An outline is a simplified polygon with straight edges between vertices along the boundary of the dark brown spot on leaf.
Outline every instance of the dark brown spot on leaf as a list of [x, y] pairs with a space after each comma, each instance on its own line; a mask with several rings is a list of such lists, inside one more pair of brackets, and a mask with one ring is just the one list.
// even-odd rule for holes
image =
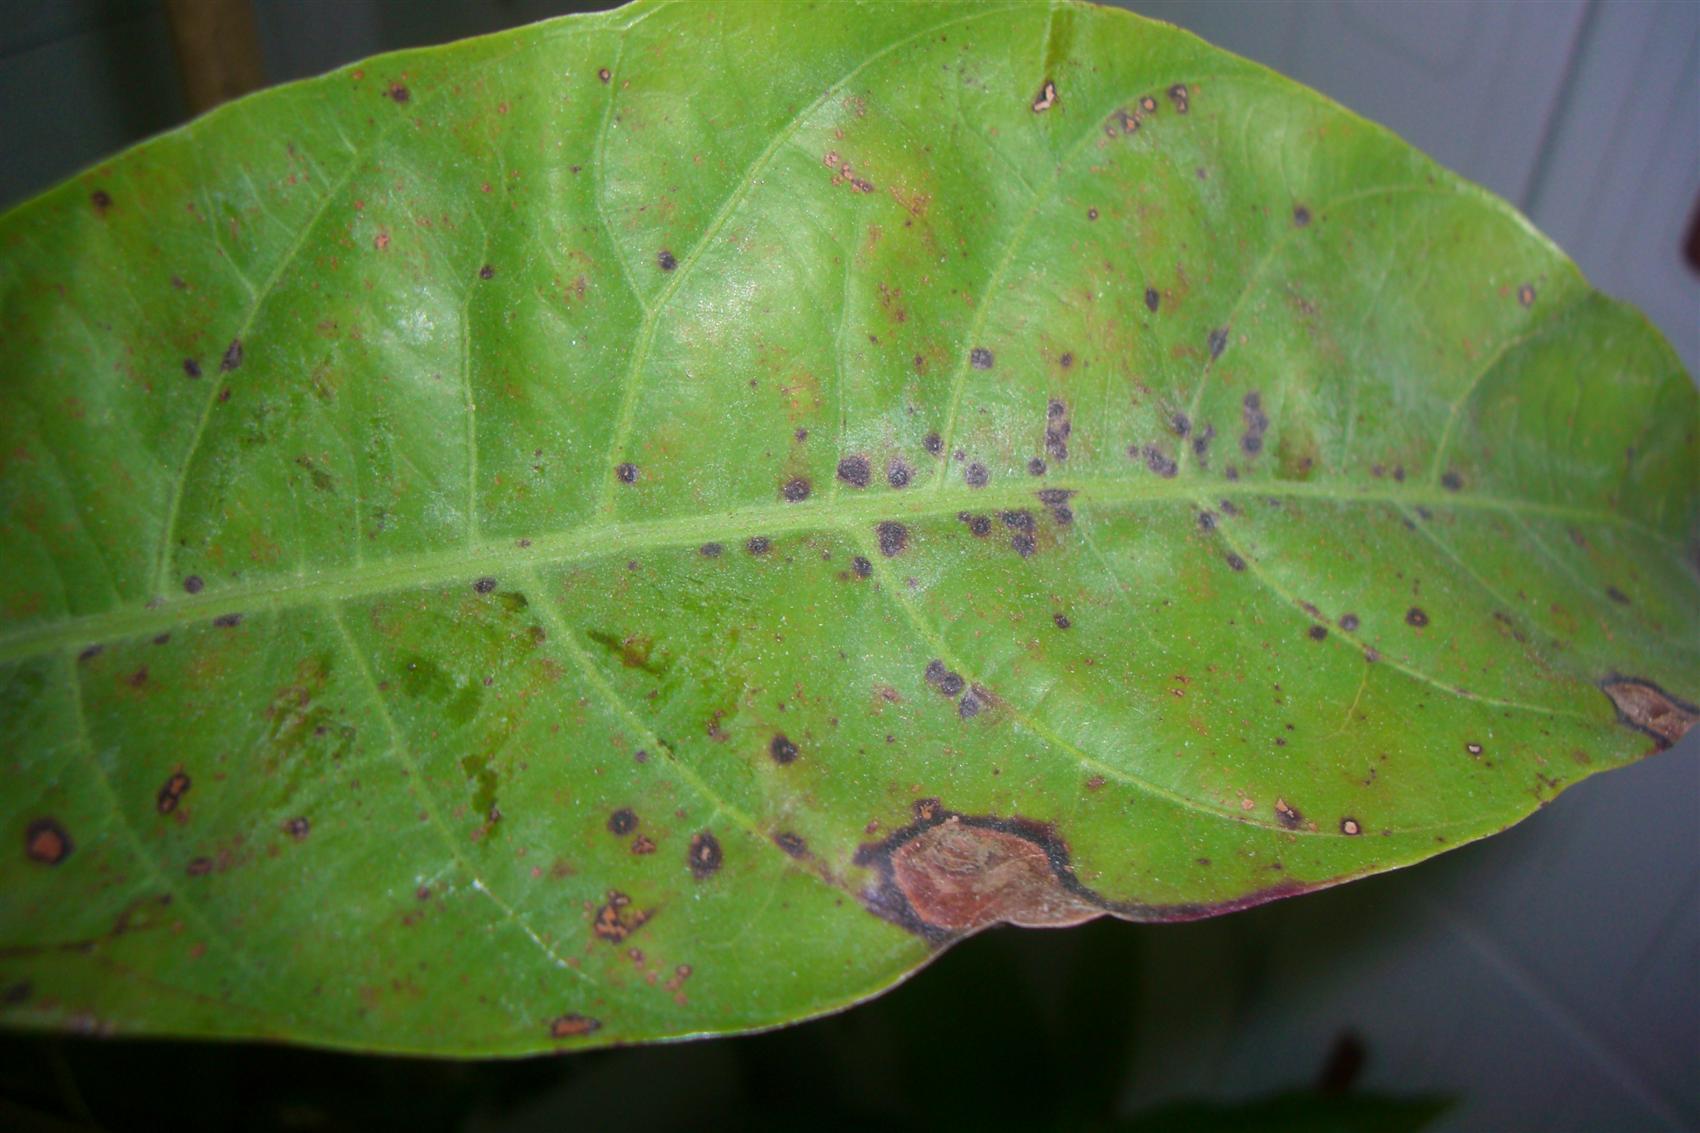
[[231, 613], [214, 618], [212, 624], [218, 628], [233, 628], [237, 626], [241, 623], [243, 615], [239, 613]]
[[1341, 616], [1338, 623], [1341, 629], [1350, 632], [1356, 630], [1359, 624], [1359, 618], [1353, 613], [1348, 613]]
[[173, 773], [160, 788], [156, 795], [156, 810], [161, 814], [169, 814], [176, 810], [182, 798], [190, 789], [192, 782], [190, 776], [179, 771]]
[[1519, 303], [1526, 308], [1531, 307], [1536, 297], [1536, 292], [1531, 283], [1524, 283], [1519, 287], [1517, 295]]
[[601, 1023], [596, 1019], [581, 1014], [569, 1013], [557, 1017], [551, 1021], [549, 1029], [550, 1037], [559, 1040], [586, 1036], [601, 1028]]
[[473, 588], [477, 594], [488, 594], [494, 591], [498, 585], [497, 580], [493, 577], [486, 576], [478, 579], [474, 582]]
[[62, 863], [74, 850], [74, 843], [63, 825], [55, 818], [47, 817], [32, 820], [25, 829], [25, 853], [30, 860], [46, 865], [55, 866]]
[[747, 540], [745, 546], [748, 553], [752, 555], [766, 555], [771, 548], [771, 542], [769, 538], [764, 536], [754, 536]]
[[688, 852], [688, 865], [693, 876], [698, 880], [703, 880], [718, 872], [724, 862], [721, 845], [712, 833], [705, 831], [692, 836]]
[[902, 489], [910, 483], [911, 477], [911, 471], [907, 464], [900, 458], [894, 458], [888, 463], [887, 474], [888, 485], [894, 489]]
[[865, 579], [872, 575], [872, 563], [865, 557], [857, 554], [852, 561], [852, 570], [857, 577]]
[[97, 214], [104, 216], [112, 206], [113, 202], [112, 198], [106, 189], [96, 189], [90, 195], [90, 202]]
[[1070, 628], [1072, 624], [1070, 619], [1065, 615], [1061, 613], [1054, 613], [1052, 619], [1055, 626], [1060, 630], [1066, 630]]
[[617, 479], [626, 484], [635, 483], [640, 473], [634, 463], [625, 462], [618, 465], [615, 470]]
[[699, 553], [702, 557], [711, 559], [720, 557], [723, 554], [724, 548], [722, 544], [715, 542], [703, 543], [699, 548]]
[[1225, 556], [1226, 561], [1232, 570], [1237, 572], [1244, 571], [1247, 565], [1244, 559], [1236, 553], [1230, 552]]
[[878, 524], [876, 530], [880, 551], [887, 558], [895, 557], [907, 548], [908, 534], [906, 527], [900, 523], [888, 521]]
[[1186, 114], [1189, 109], [1189, 90], [1185, 84], [1176, 84], [1167, 89], [1167, 95], [1177, 113]]
[[1308, 635], [1312, 640], [1319, 641], [1325, 640], [1328, 635], [1328, 631], [1324, 626], [1317, 624], [1313, 624], [1308, 631]]
[[1058, 98], [1056, 86], [1052, 80], [1046, 79], [1042, 85], [1039, 92], [1031, 104], [1031, 108], [1034, 113], [1043, 113], [1056, 105]]
[[1159, 310], [1160, 302], [1160, 294], [1156, 288], [1148, 287], [1144, 293], [1144, 301], [1147, 308], [1150, 312], [1155, 313]]
[[973, 368], [979, 370], [990, 370], [994, 364], [994, 357], [992, 352], [984, 347], [974, 347], [970, 353], [970, 363]]
[[221, 360], [220, 367], [221, 372], [231, 372], [235, 370], [242, 364], [244, 352], [243, 345], [240, 339], [233, 339], [228, 346]]
[[1341, 833], [1348, 836], [1357, 836], [1361, 834], [1361, 826], [1355, 818], [1349, 817], [1343, 817], [1340, 821], [1339, 826]]
[[1421, 608], [1412, 606], [1406, 613], [1405, 620], [1408, 625], [1419, 629], [1426, 627], [1429, 623], [1429, 619], [1426, 613]]
[[1309, 208], [1303, 204], [1298, 204], [1293, 209], [1292, 215], [1294, 224], [1299, 227], [1307, 227], [1311, 220], [1311, 214]]
[[781, 765], [790, 764], [798, 758], [799, 752], [798, 746], [783, 733], [776, 733], [772, 738], [769, 745], [769, 753], [774, 762]]
[[197, 575], [190, 575], [185, 578], [182, 585], [185, 592], [192, 595], [200, 593], [204, 587], [203, 579]]
[[1611, 677], [1599, 686], [1612, 701], [1617, 711], [1620, 722], [1652, 737], [1661, 750], [1677, 744], [1700, 717], [1700, 708], [1671, 694], [1653, 682], [1634, 677]]
[[1461, 476], [1457, 472], [1449, 471], [1442, 476], [1441, 483], [1446, 490], [1455, 492], [1461, 490], [1463, 483]]
[[617, 836], [624, 836], [636, 830], [639, 824], [639, 818], [631, 808], [621, 808], [612, 812], [607, 821], [607, 828], [609, 832]]
[[282, 826], [282, 831], [297, 841], [305, 840], [311, 833], [311, 821], [305, 816], [296, 816], [287, 820]]
[[677, 265], [677, 261], [673, 254], [670, 250], [663, 249], [657, 255], [657, 263], [661, 270], [665, 272], [670, 272], [676, 269]]
[[850, 455], [838, 461], [836, 472], [838, 479], [856, 488], [865, 488], [870, 480], [870, 468], [868, 459], [861, 455]]
[[781, 495], [788, 502], [799, 502], [808, 498], [811, 491], [811, 484], [806, 478], [796, 477], [785, 482], [781, 489]]
[[942, 440], [938, 433], [934, 432], [930, 432], [923, 438], [923, 446], [928, 453], [936, 456], [942, 452]]
[[984, 487], [989, 479], [989, 474], [985, 465], [978, 462], [972, 462], [964, 470], [964, 481], [969, 487], [976, 488]]
[[192, 358], [185, 358], [183, 361], [183, 369], [186, 376], [192, 379], [198, 379], [202, 373], [201, 367], [198, 361]]
[[774, 842], [789, 856], [793, 858], [801, 858], [806, 856], [808, 852], [807, 844], [803, 838], [793, 833], [787, 832], [780, 832], [774, 836]]
[[1274, 807], [1278, 822], [1287, 829], [1297, 829], [1302, 823], [1302, 814], [1281, 798], [1277, 798]]
[[966, 683], [959, 674], [946, 668], [942, 661], [935, 659], [928, 663], [924, 675], [927, 682], [935, 687], [940, 693], [948, 698], [954, 698], [962, 693]]

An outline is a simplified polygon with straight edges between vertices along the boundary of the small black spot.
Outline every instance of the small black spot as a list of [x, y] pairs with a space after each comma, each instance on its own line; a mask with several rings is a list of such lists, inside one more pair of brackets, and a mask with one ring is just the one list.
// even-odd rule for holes
[[771, 549], [771, 542], [769, 538], [764, 536], [754, 536], [747, 540], [745, 547], [748, 553], [754, 555], [764, 555]]
[[872, 575], [872, 564], [866, 557], [858, 555], [852, 559], [852, 570], [857, 577], [865, 579]]
[[1211, 531], [1215, 529], [1216, 525], [1216, 519], [1214, 514], [1208, 511], [1204, 511], [1199, 514], [1197, 521], [1200, 528], [1205, 531]]
[[930, 432], [923, 438], [923, 446], [928, 453], [936, 456], [942, 452], [942, 440], [939, 434], [935, 432]]
[[1358, 628], [1359, 620], [1356, 614], [1349, 612], [1341, 616], [1338, 623], [1341, 629], [1348, 632], [1354, 631]]
[[711, 833], [705, 831], [692, 836], [688, 851], [688, 865], [693, 876], [698, 880], [703, 880], [711, 876], [721, 868], [723, 861], [722, 849], [716, 837]]
[[984, 487], [989, 479], [989, 473], [985, 466], [978, 462], [968, 464], [964, 471], [964, 481], [969, 487], [976, 488]]
[[287, 820], [282, 826], [282, 831], [297, 841], [305, 840], [311, 833], [311, 821], [305, 816], [296, 816]]
[[113, 202], [109, 193], [104, 189], [96, 189], [90, 195], [91, 204], [97, 213], [103, 215], [111, 208]]
[[1412, 606], [1406, 613], [1405, 620], [1408, 625], [1417, 628], [1426, 627], [1429, 623], [1428, 615], [1420, 608]]
[[387, 96], [399, 104], [407, 103], [411, 96], [409, 88], [400, 83], [391, 83], [386, 92]]
[[1236, 553], [1230, 552], [1225, 556], [1226, 561], [1231, 569], [1237, 572], [1245, 570], [1247, 565], [1244, 559]]
[[1208, 337], [1208, 344], [1210, 356], [1212, 360], [1219, 358], [1228, 342], [1228, 331], [1225, 326], [1211, 330]]
[[796, 834], [788, 832], [780, 832], [774, 836], [774, 843], [791, 858], [798, 859], [808, 856], [808, 848], [804, 839]]
[[1314, 624], [1309, 627], [1308, 634], [1310, 638], [1316, 641], [1321, 641], [1326, 639], [1328, 635], [1327, 629], [1323, 625]]
[[[1175, 460], [1165, 454], [1156, 445], [1146, 445], [1143, 451], [1144, 460], [1149, 470], [1165, 478], [1172, 478], [1178, 473], [1178, 467]], [[1129, 455], [1133, 455], [1132, 449]]]
[[628, 462], [617, 465], [615, 472], [617, 479], [626, 484], [636, 483], [639, 473], [636, 465]]
[[1055, 626], [1060, 630], [1066, 630], [1071, 628], [1072, 622], [1067, 616], [1061, 613], [1054, 613], [1052, 619]]
[[721, 556], [724, 550], [723, 545], [715, 542], [703, 543], [699, 548], [699, 553], [702, 557], [709, 558], [717, 558]]
[[1090, 207], [1087, 212], [1088, 221], [1096, 221], [1099, 216], [1098, 210], [1094, 207]]
[[774, 762], [781, 765], [789, 764], [796, 760], [799, 754], [799, 750], [796, 744], [783, 733], [776, 733], [772, 738], [769, 745], [769, 753]]
[[983, 515], [976, 515], [968, 513], [960, 513], [958, 519], [967, 525], [974, 537], [984, 537], [990, 533], [992, 525], [990, 519]]
[[102, 644], [97, 643], [87, 646], [79, 652], [77, 659], [79, 663], [86, 663], [91, 660], [100, 655], [104, 648]]
[[885, 557], [895, 557], [906, 548], [908, 541], [908, 533], [906, 527], [900, 523], [889, 521], [878, 524], [876, 529], [880, 550]]
[[661, 270], [668, 272], [675, 270], [677, 266], [677, 261], [673, 254], [670, 250], [662, 249], [657, 256], [657, 263]]
[[1035, 456], [1029, 460], [1027, 467], [1030, 475], [1037, 477], [1044, 476], [1047, 471], [1047, 466], [1044, 460]]
[[836, 472], [838, 479], [856, 488], [865, 488], [870, 480], [870, 468], [868, 459], [861, 455], [850, 455], [838, 461]]
[[1059, 364], [1063, 369], [1067, 369], [1071, 368], [1074, 362], [1074, 356], [1072, 352], [1065, 352], [1059, 358]]
[[1461, 476], [1457, 472], [1449, 471], [1443, 475], [1441, 482], [1443, 486], [1446, 490], [1455, 492], [1461, 490], [1463, 483]]
[[221, 628], [233, 628], [240, 624], [243, 616], [241, 613], [232, 613], [219, 616], [214, 619], [212, 624], [216, 627]]
[[182, 365], [185, 374], [188, 378], [197, 379], [203, 374], [199, 363], [196, 359], [190, 358], [185, 358]]
[[1606, 593], [1609, 599], [1619, 604], [1626, 605], [1630, 605], [1630, 600], [1624, 592], [1614, 585], [1609, 585], [1606, 589]]
[[1294, 206], [1292, 214], [1294, 224], [1299, 227], [1307, 227], [1311, 220], [1311, 213], [1307, 206], [1301, 204]]
[[1175, 412], [1171, 417], [1170, 422], [1171, 428], [1178, 437], [1185, 437], [1191, 432], [1191, 422], [1185, 413]]
[[1167, 89], [1167, 95], [1177, 113], [1184, 114], [1188, 112], [1189, 106], [1189, 92], [1186, 84], [1176, 84]]
[[1051, 460], [1059, 463], [1065, 461], [1068, 456], [1067, 442], [1072, 430], [1072, 426], [1068, 416], [1068, 408], [1063, 401], [1054, 399], [1049, 401], [1047, 408], [1047, 424], [1045, 434], [1045, 447], [1047, 455]]
[[474, 582], [473, 587], [476, 592], [480, 594], [488, 594], [494, 591], [498, 585], [497, 581], [494, 577], [486, 576], [478, 579]]
[[811, 492], [811, 486], [808, 479], [801, 477], [795, 477], [785, 482], [781, 489], [781, 496], [788, 502], [800, 502], [808, 498]]
[[1144, 297], [1144, 301], [1147, 308], [1150, 312], [1155, 313], [1159, 310], [1160, 302], [1160, 295], [1157, 289], [1149, 287], [1145, 290]]
[[1536, 297], [1536, 293], [1532, 284], [1526, 283], [1520, 286], [1517, 294], [1519, 302], [1525, 308], [1531, 307]]
[[900, 458], [894, 458], [888, 463], [887, 474], [888, 485], [894, 489], [902, 489], [910, 483], [912, 474], [908, 465]]
[[189, 575], [183, 581], [183, 588], [185, 592], [192, 595], [200, 593], [204, 587], [204, 581], [199, 575]]
[[969, 719], [979, 715], [985, 705], [983, 701], [976, 691], [971, 691], [958, 702], [958, 716], [963, 719]]
[[1035, 552], [1036, 546], [1033, 535], [1022, 532], [1011, 536], [1010, 545], [1023, 559], [1029, 557]]
[[486, 280], [492, 279], [495, 274], [495, 270], [493, 266], [489, 264], [484, 264], [480, 269], [478, 274], [481, 279]]
[[970, 353], [970, 362], [973, 368], [980, 370], [990, 370], [994, 364], [994, 357], [991, 351], [984, 347], [974, 347]]
[[612, 812], [607, 821], [607, 830], [617, 836], [625, 836], [636, 830], [639, 825], [639, 818], [631, 808], [621, 808]]
[[243, 362], [243, 345], [240, 339], [233, 339], [222, 357], [220, 365], [221, 372], [230, 372], [236, 370]]
[[1210, 444], [1216, 434], [1212, 425], [1206, 423], [1193, 438], [1191, 443], [1194, 453], [1201, 458], [1207, 455]]
[[1024, 510], [1010, 510], [1002, 512], [1000, 517], [1004, 525], [1014, 530], [1031, 533], [1035, 528], [1034, 519], [1032, 513]]
[[933, 686], [943, 695], [949, 698], [953, 698], [960, 694], [965, 686], [963, 678], [958, 674], [947, 669], [941, 660], [933, 659], [927, 665], [924, 675], [926, 681]]

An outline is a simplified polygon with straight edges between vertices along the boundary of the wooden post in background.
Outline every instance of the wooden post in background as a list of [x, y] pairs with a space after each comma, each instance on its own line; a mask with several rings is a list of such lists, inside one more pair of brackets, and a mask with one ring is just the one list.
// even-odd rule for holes
[[264, 69], [250, 0], [165, 0], [186, 101], [192, 114], [199, 114], [223, 102], [258, 89], [265, 85]]

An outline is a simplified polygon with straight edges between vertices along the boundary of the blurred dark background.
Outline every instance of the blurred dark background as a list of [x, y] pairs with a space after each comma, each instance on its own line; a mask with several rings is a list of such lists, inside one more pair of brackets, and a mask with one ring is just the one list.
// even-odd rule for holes
[[[957, 948], [886, 998], [844, 1015], [762, 1036], [505, 1063], [435, 1063], [261, 1047], [0, 1037], [0, 1127], [334, 1130], [405, 1126], [415, 1130], [1010, 1127], [1082, 1129], [1116, 1115], [1125, 1129], [1688, 1130], [1700, 1123], [1700, 735], [1667, 754], [1589, 782], [1506, 834], [1405, 871], [1207, 923], [1162, 927], [1101, 923], [1066, 932], [991, 931]], [[1170, 21], [1320, 89], [1515, 203], [1574, 257], [1597, 287], [1639, 305], [1673, 342], [1692, 374], [1700, 369], [1700, 8], [1689, 0], [1443, 0], [1426, 4], [1339, 0], [1138, 0], [1122, 5]], [[456, 39], [597, 5], [530, 0], [0, 0], [0, 208], [16, 203], [102, 156], [181, 122], [217, 91], [304, 77], [377, 52]], [[186, 81], [174, 43], [233, 32], [253, 47]]]

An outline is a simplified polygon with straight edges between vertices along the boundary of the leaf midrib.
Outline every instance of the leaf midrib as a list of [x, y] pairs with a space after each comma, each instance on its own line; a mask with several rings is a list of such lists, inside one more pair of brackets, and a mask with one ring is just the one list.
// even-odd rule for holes
[[1616, 514], [1525, 499], [1442, 491], [1420, 484], [1396, 490], [1298, 482], [1210, 481], [1186, 478], [1135, 480], [1051, 477], [972, 489], [958, 485], [933, 491], [892, 491], [795, 504], [778, 502], [711, 513], [580, 525], [567, 529], [357, 563], [310, 573], [273, 576], [130, 606], [21, 626], [0, 636], [0, 663], [167, 630], [227, 614], [286, 610], [318, 601], [345, 601], [392, 592], [440, 586], [519, 569], [535, 569], [662, 548], [801, 533], [847, 533], [869, 523], [1039, 506], [1035, 494], [1044, 489], [1072, 492], [1074, 505], [1188, 504], [1196, 499], [1287, 498], [1332, 503], [1499, 511], [1624, 527], [1675, 551], [1679, 541], [1635, 519]]

